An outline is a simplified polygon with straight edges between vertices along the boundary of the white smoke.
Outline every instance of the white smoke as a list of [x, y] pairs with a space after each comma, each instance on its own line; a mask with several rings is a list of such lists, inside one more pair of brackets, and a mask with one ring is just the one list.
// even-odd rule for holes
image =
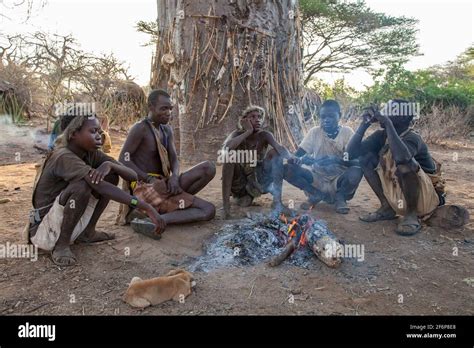
[[8, 114], [0, 114], [0, 145], [7, 145], [12, 143], [20, 145], [31, 146], [36, 145], [42, 148], [46, 149], [48, 144], [49, 134], [46, 134], [43, 127], [34, 127], [34, 128], [23, 126], [19, 126], [14, 124], [12, 116]]

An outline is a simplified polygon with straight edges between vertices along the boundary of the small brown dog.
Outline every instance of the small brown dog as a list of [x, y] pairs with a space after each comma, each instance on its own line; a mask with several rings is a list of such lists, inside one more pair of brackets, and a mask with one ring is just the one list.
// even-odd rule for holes
[[122, 299], [133, 307], [144, 308], [153, 305], [159, 304], [169, 300], [182, 301], [192, 293], [191, 289], [195, 284], [192, 274], [182, 269], [172, 270], [165, 276], [146, 280], [134, 276]]

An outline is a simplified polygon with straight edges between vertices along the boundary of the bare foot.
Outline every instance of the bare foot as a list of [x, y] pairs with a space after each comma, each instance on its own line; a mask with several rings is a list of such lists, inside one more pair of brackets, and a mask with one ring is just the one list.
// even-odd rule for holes
[[272, 208], [275, 212], [279, 214], [283, 214], [287, 216], [291, 216], [293, 215], [293, 211], [289, 208], [284, 205], [280, 202], [279, 203], [275, 202], [272, 203]]
[[51, 253], [53, 263], [54, 263], [59, 266], [71, 266], [75, 264], [76, 263], [76, 259], [69, 246], [63, 248], [59, 247], [55, 247], [55, 248]]
[[228, 220], [232, 218], [231, 213], [230, 215], [230, 210], [224, 209], [223, 212], [223, 218], [224, 220]]
[[223, 205], [223, 219], [226, 220], [227, 220], [231, 218], [230, 211], [230, 202], [225, 202]]
[[322, 195], [318, 193], [315, 194], [310, 196], [306, 202], [301, 203], [300, 208], [300, 209], [305, 210], [310, 210], [317, 204], [321, 201], [322, 201]]

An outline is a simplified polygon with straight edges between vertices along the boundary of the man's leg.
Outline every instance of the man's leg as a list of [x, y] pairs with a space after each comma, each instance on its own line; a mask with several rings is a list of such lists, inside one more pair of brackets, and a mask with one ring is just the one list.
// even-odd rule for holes
[[165, 221], [167, 225], [172, 224], [179, 224], [195, 222], [202, 221], [208, 221], [214, 218], [215, 214], [215, 206], [212, 204], [204, 200], [194, 196], [194, 202], [189, 208], [175, 211], [167, 213], [161, 215]]
[[335, 200], [335, 208], [337, 213], [346, 214], [349, 212], [349, 208], [347, 205], [346, 201], [352, 199], [362, 178], [363, 174], [361, 167], [349, 167], [338, 179], [337, 186], [337, 190]]
[[273, 198], [273, 202], [272, 207], [278, 211], [280, 211], [286, 214], [292, 213], [283, 205], [282, 200], [282, 189], [284, 174], [283, 159], [278, 153], [275, 149], [271, 149], [266, 155], [263, 162], [263, 173], [271, 175], [272, 179], [271, 188]]
[[59, 202], [64, 208], [63, 220], [59, 238], [52, 253], [53, 262], [59, 265], [68, 266], [75, 264], [76, 260], [74, 255], [70, 249], [70, 245], [71, 237], [75, 227], [81, 218], [86, 208], [90, 198], [91, 193], [91, 189], [85, 180], [81, 180], [68, 185], [66, 189], [61, 194]]
[[[98, 199], [99, 199], [95, 208], [92, 216], [87, 226], [83, 232], [78, 239], [79, 242], [93, 243], [96, 242], [113, 239], [115, 238], [114, 234], [109, 234], [105, 232], [101, 231], [96, 231], [96, 225], [100, 217], [107, 206], [110, 200], [109, 199], [99, 195], [96, 192], [92, 191], [92, 195]], [[103, 179], [106, 181], [114, 185], [118, 185], [119, 179], [118, 175], [114, 174], [109, 174]]]
[[284, 179], [291, 184], [296, 187], [302, 190], [311, 194], [319, 192], [317, 189], [312, 186], [313, 177], [310, 171], [297, 165], [291, 164], [284, 164]]
[[224, 163], [222, 170], [222, 197], [223, 201], [224, 219], [230, 218], [230, 199], [232, 184], [234, 173], [235, 168], [235, 164], [231, 163]]
[[396, 232], [401, 235], [408, 236], [416, 234], [421, 229], [421, 225], [417, 215], [417, 205], [420, 188], [420, 182], [417, 174], [417, 170], [421, 170], [416, 162], [413, 159], [409, 164], [397, 165], [396, 174], [402, 190], [406, 203], [406, 214], [397, 227]]
[[179, 182], [180, 185], [183, 190], [193, 195], [197, 194], [200, 191], [213, 179], [216, 173], [216, 169], [214, 164], [208, 161], [204, 161], [194, 166], [185, 172], [180, 175]]
[[359, 159], [363, 172], [365, 178], [369, 185], [372, 189], [378, 198], [382, 206], [375, 212], [364, 215], [360, 217], [361, 220], [367, 222], [373, 222], [381, 220], [390, 220], [396, 218], [396, 212], [392, 209], [385, 196], [383, 192], [382, 184], [378, 175], [375, 169], [377, 167], [379, 160], [378, 156], [372, 153], [368, 153], [368, 154], [361, 157]]

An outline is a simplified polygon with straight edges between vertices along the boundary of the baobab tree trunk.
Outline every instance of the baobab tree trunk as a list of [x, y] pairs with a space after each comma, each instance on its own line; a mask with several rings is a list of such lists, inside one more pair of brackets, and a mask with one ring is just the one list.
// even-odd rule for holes
[[156, 49], [151, 86], [167, 89], [177, 106], [172, 124], [179, 135], [179, 152], [182, 162], [194, 162], [205, 159], [216, 160], [218, 151], [226, 135], [236, 128], [238, 116], [246, 106], [252, 104], [264, 107], [267, 113], [266, 124], [280, 142], [294, 149], [306, 131], [302, 112], [301, 27], [298, 12], [298, 0], [157, 0], [159, 37]]

